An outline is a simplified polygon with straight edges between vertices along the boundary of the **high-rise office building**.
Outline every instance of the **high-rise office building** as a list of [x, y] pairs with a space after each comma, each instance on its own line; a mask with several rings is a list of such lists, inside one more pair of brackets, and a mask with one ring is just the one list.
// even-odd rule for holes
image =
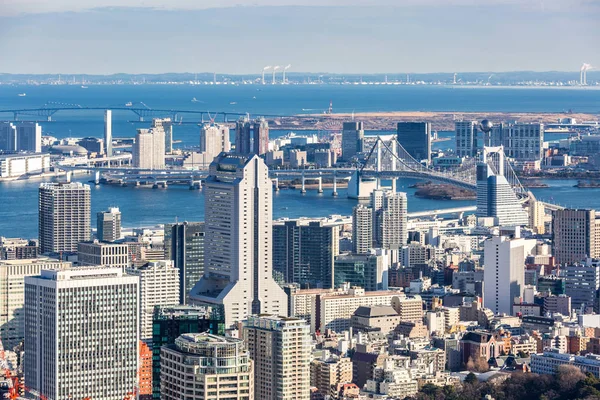
[[239, 339], [203, 333], [190, 333], [182, 335], [176, 339], [174, 344], [164, 346], [161, 351], [161, 399], [168, 400], [254, 400], [254, 377], [253, 362], [249, 355], [245, 342]]
[[126, 243], [114, 243], [100, 242], [96, 240], [89, 242], [81, 242], [77, 244], [78, 261], [77, 259], [79, 265], [93, 266], [107, 266], [124, 269], [130, 266], [129, 248]]
[[364, 128], [363, 122], [343, 122], [342, 141], [342, 159], [347, 162], [351, 160], [355, 155], [363, 150]]
[[333, 271], [335, 258], [339, 253], [339, 241], [340, 229], [339, 225], [333, 225], [318, 221], [289, 220], [284, 222], [276, 221], [273, 225], [273, 265], [274, 275], [277, 281], [283, 283], [296, 283], [306, 287], [333, 288]]
[[372, 210], [364, 205], [360, 204], [353, 208], [352, 231], [353, 252], [356, 254], [364, 254], [368, 253], [369, 249], [373, 247], [373, 225], [372, 218], [373, 220]]
[[367, 291], [388, 290], [388, 267], [389, 261], [385, 254], [347, 254], [336, 256], [334, 267], [334, 285], [336, 288], [341, 287], [344, 283], [348, 283], [352, 286], [358, 286], [363, 288]]
[[61, 400], [90, 398], [99, 400], [120, 399], [135, 391], [138, 379], [138, 277], [124, 275], [120, 268], [74, 268], [63, 270], [42, 270], [39, 277], [25, 277], [25, 301], [24, 305], [25, 321], [25, 346], [24, 373], [29, 393], [35, 392], [49, 399]]
[[200, 131], [200, 152], [205, 153], [205, 161], [208, 163], [212, 162], [221, 152], [230, 152], [230, 134], [229, 129], [227, 126], [216, 124], [204, 124]]
[[236, 122], [235, 143], [235, 153], [243, 155], [249, 155], [252, 151], [251, 143], [252, 141], [252, 131], [251, 124], [248, 118], [241, 118]]
[[571, 209], [564, 209], [553, 212], [552, 228], [553, 238], [553, 254], [558, 264], [570, 263], [568, 264], [583, 262], [587, 257], [596, 258], [600, 257], [600, 219], [597, 219], [595, 210]]
[[43, 269], [60, 269], [70, 267], [71, 263], [45, 258], [36, 258], [24, 260], [10, 260], [0, 261], [0, 338], [4, 349], [11, 350], [24, 340], [24, 314], [23, 310], [24, 302], [24, 279], [28, 276], [36, 276], [40, 274]]
[[159, 126], [160, 124], [164, 132], [165, 138], [165, 154], [171, 154], [173, 150], [173, 124], [171, 118], [164, 118], [162, 119], [153, 119], [153, 127]]
[[431, 124], [427, 122], [399, 122], [397, 125], [397, 139], [400, 144], [412, 157], [418, 161], [426, 160], [427, 164], [430, 164], [431, 160]]
[[155, 261], [138, 268], [127, 268], [126, 271], [128, 275], [139, 277], [139, 287], [140, 293], [139, 297], [140, 307], [140, 340], [147, 342], [151, 342], [152, 338], [152, 332], [154, 311], [156, 306], [169, 306], [179, 304], [179, 272], [173, 265], [173, 261]]
[[473, 157], [477, 155], [478, 149], [478, 121], [455, 121], [456, 147], [456, 152], [459, 157]]
[[[180, 304], [187, 304], [189, 300], [189, 294], [191, 290], [204, 274], [204, 247], [205, 227], [204, 222], [182, 222], [184, 223], [169, 224], [165, 225], [165, 253], [169, 249], [167, 257], [174, 261], [174, 266], [179, 270], [180, 290]], [[167, 236], [167, 230], [171, 233]]]
[[516, 123], [503, 125], [503, 144], [507, 156], [517, 161], [538, 161], [542, 159], [543, 155], [544, 131], [544, 125], [540, 123]]
[[565, 294], [571, 298], [572, 309], [579, 310], [583, 307], [588, 308], [592, 308], [597, 313], [599, 309], [598, 298], [598, 290], [600, 287], [600, 268], [597, 263], [591, 262], [591, 259], [584, 262], [579, 262], [567, 265], [560, 268], [560, 276], [564, 279], [565, 287]]
[[407, 221], [407, 198], [406, 193], [376, 190], [372, 192], [371, 200], [373, 216], [374, 240], [377, 247], [395, 250], [399, 249], [406, 244], [408, 238]]
[[268, 146], [269, 144], [269, 129], [268, 122], [262, 117], [254, 121], [253, 130], [254, 134], [253, 149], [253, 153], [260, 156], [266, 154], [269, 150]]
[[281, 317], [270, 315], [261, 315], [259, 316], [250, 316], [244, 324], [243, 337], [247, 343], [251, 358], [254, 362], [255, 380], [255, 398], [265, 400], [276, 400], [283, 399], [310, 400], [310, 371], [311, 345], [310, 326], [303, 320], [287, 317]]
[[135, 142], [132, 149], [132, 163], [134, 167], [145, 169], [163, 169], [165, 165], [165, 132], [163, 124], [166, 121], [162, 119], [154, 119], [150, 129], [138, 129]]
[[41, 144], [42, 128], [37, 122], [0, 122], [0, 151], [9, 152], [28, 152], [37, 153], [41, 152]]
[[154, 399], [160, 399], [161, 350], [162, 346], [174, 344], [176, 339], [182, 334], [191, 333], [200, 333], [204, 332], [217, 335], [224, 335], [225, 331], [223, 317], [210, 308], [179, 305], [177, 306], [170, 306], [156, 307], [153, 318], [152, 357], [152, 393]]
[[496, 236], [487, 240], [484, 244], [484, 306], [490, 309], [496, 314], [504, 313], [512, 316], [514, 299], [522, 296], [525, 284], [524, 280], [525, 260], [536, 246], [536, 240], [518, 238], [512, 239], [505, 237]]
[[202, 305], [206, 304], [219, 306], [223, 309], [227, 326], [245, 319], [252, 314], [268, 313], [287, 314], [287, 296], [272, 278], [272, 184], [268, 175], [268, 169], [263, 160], [256, 156], [251, 157], [222, 153], [211, 165], [209, 175], [205, 183], [205, 275], [193, 289], [190, 295], [190, 303]]
[[112, 110], [105, 110], [104, 117], [104, 137], [105, 153], [106, 157], [112, 157], [113, 155], [112, 127]]
[[527, 212], [521, 204], [511, 185], [504, 175], [504, 156], [502, 147], [500, 147], [498, 152], [499, 166], [496, 172], [487, 164], [486, 159], [490, 156], [484, 153], [482, 161], [477, 164], [476, 177], [477, 217], [494, 217], [496, 225], [509, 226], [524, 226], [529, 224], [529, 216]]
[[84, 241], [89, 241], [91, 237], [91, 227], [90, 223], [91, 211], [90, 186], [79, 183], [52, 183], [46, 182], [39, 185], [39, 234], [40, 252], [45, 253], [73, 252], [77, 251], [77, 243]]
[[110, 207], [107, 211], [97, 212], [97, 239], [100, 241], [109, 242], [113, 242], [121, 238], [121, 213], [118, 207]]

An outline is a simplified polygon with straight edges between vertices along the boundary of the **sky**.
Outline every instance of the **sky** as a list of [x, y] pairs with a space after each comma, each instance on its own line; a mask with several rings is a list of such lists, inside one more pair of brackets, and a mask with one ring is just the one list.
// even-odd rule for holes
[[0, 0], [0, 73], [59, 73], [70, 74], [153, 73], [176, 72], [259, 73], [265, 65], [292, 65], [290, 72], [369, 73], [412, 73], [490, 71], [578, 71], [583, 62], [600, 67], [600, 0], [241, 0]]

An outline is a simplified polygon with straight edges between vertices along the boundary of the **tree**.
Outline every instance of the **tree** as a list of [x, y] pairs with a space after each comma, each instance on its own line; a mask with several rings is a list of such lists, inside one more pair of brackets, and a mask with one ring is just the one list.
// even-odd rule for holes
[[570, 392], [574, 390], [579, 382], [586, 379], [586, 375], [578, 368], [572, 365], [560, 365], [557, 369], [556, 377], [556, 381], [559, 389], [561, 393], [565, 394]]
[[470, 372], [466, 377], [464, 381], [466, 383], [472, 385], [474, 385], [479, 382], [478, 381], [477, 376], [472, 372]]

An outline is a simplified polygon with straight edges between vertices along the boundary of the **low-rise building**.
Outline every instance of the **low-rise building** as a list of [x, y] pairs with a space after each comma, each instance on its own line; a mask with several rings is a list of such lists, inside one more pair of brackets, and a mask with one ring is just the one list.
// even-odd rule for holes
[[584, 356], [577, 356], [570, 354], [565, 354], [561, 353], [556, 349], [546, 349], [543, 354], [531, 354], [531, 372], [539, 374], [553, 374], [557, 372], [557, 368], [561, 365], [572, 365], [578, 368], [585, 373], [592, 373], [596, 378], [600, 378], [600, 355], [594, 354], [588, 354]]
[[382, 306], [359, 306], [352, 316], [351, 325], [354, 330], [379, 330], [383, 333], [386, 334], [392, 331], [397, 327], [401, 320], [401, 316], [390, 306]]
[[78, 262], [79, 264], [85, 266], [107, 266], [125, 269], [130, 266], [129, 249], [127, 244], [121, 243], [114, 243], [100, 242], [96, 240], [92, 242], [81, 242], [77, 244]]

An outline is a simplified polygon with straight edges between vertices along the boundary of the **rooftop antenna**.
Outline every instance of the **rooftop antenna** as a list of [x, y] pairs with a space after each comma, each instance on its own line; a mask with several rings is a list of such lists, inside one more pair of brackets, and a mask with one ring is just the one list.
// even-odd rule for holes
[[269, 66], [266, 66], [263, 68], [262, 75], [262, 83], [264, 86], [265, 82], [265, 72], [273, 67]]

